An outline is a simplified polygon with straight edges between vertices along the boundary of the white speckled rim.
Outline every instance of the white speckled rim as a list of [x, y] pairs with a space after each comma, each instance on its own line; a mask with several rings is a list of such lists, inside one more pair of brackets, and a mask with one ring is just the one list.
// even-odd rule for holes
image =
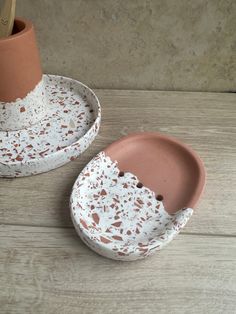
[[27, 94], [23, 99], [16, 99], [15, 101], [7, 103], [8, 102], [0, 102], [0, 131], [7, 131], [18, 130], [26, 128], [32, 126], [40, 121], [46, 116], [49, 105], [47, 101], [43, 77], [32, 91]]
[[146, 187], [138, 188], [139, 179], [134, 174], [127, 172], [121, 176], [117, 163], [112, 161], [104, 152], [100, 152], [83, 170], [78, 177], [73, 187], [70, 201], [71, 215], [73, 223], [78, 234], [87, 246], [99, 254], [109, 258], [117, 260], [130, 261], [144, 258], [161, 249], [173, 239], [185, 225], [190, 218], [193, 212], [192, 208], [185, 208], [181, 209], [174, 214], [168, 214], [164, 207], [164, 203], [156, 199], [155, 193]]
[[53, 75], [43, 75], [43, 83], [45, 86], [49, 105], [49, 109], [45, 118], [28, 128], [16, 131], [0, 131], [0, 177], [19, 177], [37, 174], [57, 168], [78, 157], [92, 142], [98, 133], [101, 119], [101, 110], [99, 101], [93, 91], [80, 82], [69, 78]]

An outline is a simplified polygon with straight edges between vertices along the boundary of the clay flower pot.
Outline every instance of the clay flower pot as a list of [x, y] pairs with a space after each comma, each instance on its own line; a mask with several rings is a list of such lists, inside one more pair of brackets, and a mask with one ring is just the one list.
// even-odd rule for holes
[[14, 24], [13, 34], [6, 38], [0, 39], [0, 131], [7, 131], [23, 129], [35, 124], [45, 117], [47, 110], [47, 100], [42, 78], [42, 73], [38, 49], [35, 36], [34, 28], [31, 22], [26, 20], [17, 18]]

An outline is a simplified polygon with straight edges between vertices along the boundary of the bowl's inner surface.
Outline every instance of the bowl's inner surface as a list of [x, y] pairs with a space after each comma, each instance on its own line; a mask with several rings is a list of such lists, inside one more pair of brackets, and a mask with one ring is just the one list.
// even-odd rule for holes
[[131, 136], [110, 145], [105, 151], [113, 161], [117, 160], [119, 169], [125, 172], [130, 172], [136, 175], [142, 184], [154, 191], [157, 195], [161, 195], [163, 198], [164, 205], [168, 213], [174, 213], [184, 207], [194, 207], [199, 198], [204, 186], [205, 177], [203, 165], [195, 153], [179, 143], [167, 137], [154, 134], [145, 133], [141, 135]]

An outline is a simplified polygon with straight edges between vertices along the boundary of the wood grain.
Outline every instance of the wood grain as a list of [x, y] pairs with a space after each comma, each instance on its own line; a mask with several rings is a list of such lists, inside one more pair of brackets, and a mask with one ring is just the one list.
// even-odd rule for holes
[[[92, 145], [80, 158], [56, 170], [32, 177], [13, 179], [0, 179], [0, 313], [6, 313], [89, 314], [127, 314], [131, 313], [196, 314], [236, 314], [236, 211], [234, 210], [236, 202], [236, 117], [235, 94], [129, 91], [96, 90], [101, 101], [103, 118], [100, 134]], [[99, 256], [90, 250], [80, 241], [71, 224], [68, 202], [73, 183], [81, 170], [94, 155], [113, 141], [124, 135], [138, 131], [158, 131], [175, 136], [192, 146], [201, 156], [205, 164], [207, 172], [207, 184], [205, 193], [194, 215], [182, 233], [166, 248], [152, 257], [138, 262], [116, 262]]]
[[73, 229], [15, 226], [0, 226], [0, 233], [1, 240], [0, 267], [1, 285], [5, 288], [0, 290], [1, 313], [102, 313], [202, 313], [224, 313], [231, 314], [235, 313], [236, 299], [236, 262], [235, 257], [236, 237], [222, 237], [181, 235], [166, 248], [148, 259], [136, 262], [117, 262], [101, 257], [90, 250], [81, 243]]
[[113, 141], [126, 134], [137, 131], [158, 131], [177, 137], [193, 147], [201, 156], [205, 164], [207, 172], [207, 184], [205, 193], [193, 217], [184, 231], [188, 233], [221, 234], [236, 235], [236, 213], [233, 209], [236, 203], [236, 108], [235, 104], [236, 94], [214, 93], [155, 92], [139, 91], [127, 91], [97, 90], [96, 92], [102, 103], [102, 126], [99, 136], [92, 145], [81, 157], [65, 166], [45, 174], [27, 178], [13, 179], [0, 179], [0, 223], [66, 227], [72, 227], [69, 215], [69, 209], [68, 204], [70, 192], [74, 181], [81, 170], [94, 155]]

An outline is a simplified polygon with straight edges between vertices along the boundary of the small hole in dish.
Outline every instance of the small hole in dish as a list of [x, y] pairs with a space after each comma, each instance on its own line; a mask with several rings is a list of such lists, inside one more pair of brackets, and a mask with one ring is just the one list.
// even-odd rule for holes
[[143, 186], [143, 185], [140, 181], [137, 185], [138, 188], [142, 188]]
[[161, 201], [165, 198], [161, 195], [157, 195], [156, 199], [159, 201]]
[[122, 171], [120, 171], [118, 175], [119, 177], [123, 177], [124, 176], [124, 172]]

